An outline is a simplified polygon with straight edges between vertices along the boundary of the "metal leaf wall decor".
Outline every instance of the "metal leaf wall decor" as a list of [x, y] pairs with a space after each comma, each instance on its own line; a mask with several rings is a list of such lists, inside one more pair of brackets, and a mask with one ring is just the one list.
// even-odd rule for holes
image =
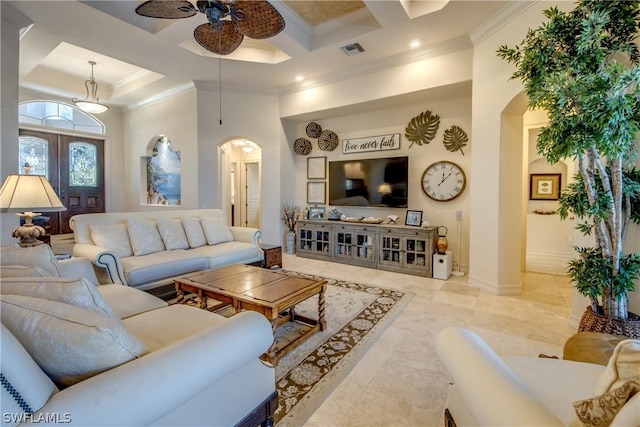
[[405, 136], [411, 143], [410, 147], [415, 143], [421, 146], [424, 144], [429, 144], [434, 138], [439, 127], [440, 121], [440, 117], [436, 114], [432, 114], [431, 111], [426, 111], [411, 119], [405, 130]]
[[462, 148], [466, 146], [468, 141], [468, 137], [464, 130], [462, 130], [459, 126], [453, 125], [444, 132], [443, 143], [446, 149], [451, 152], [460, 151], [464, 155]]

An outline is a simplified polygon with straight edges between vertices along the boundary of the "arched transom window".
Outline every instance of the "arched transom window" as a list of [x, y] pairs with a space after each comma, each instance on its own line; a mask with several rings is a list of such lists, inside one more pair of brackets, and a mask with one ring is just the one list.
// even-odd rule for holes
[[19, 123], [22, 125], [29, 124], [54, 128], [78, 131], [104, 135], [105, 133], [105, 126], [93, 116], [79, 109], [72, 105], [54, 101], [37, 100], [19, 103]]

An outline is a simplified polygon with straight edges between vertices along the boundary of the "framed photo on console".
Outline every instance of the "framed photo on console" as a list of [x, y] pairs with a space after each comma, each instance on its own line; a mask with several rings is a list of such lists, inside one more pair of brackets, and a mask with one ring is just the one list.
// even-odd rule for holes
[[405, 225], [416, 226], [421, 226], [422, 220], [423, 211], [413, 210], [408, 210], [406, 216]]
[[319, 207], [315, 206], [313, 207], [309, 207], [309, 220], [321, 220], [325, 219], [325, 207]]
[[327, 159], [326, 155], [321, 157], [311, 157], [307, 158], [307, 179], [326, 179], [326, 163]]

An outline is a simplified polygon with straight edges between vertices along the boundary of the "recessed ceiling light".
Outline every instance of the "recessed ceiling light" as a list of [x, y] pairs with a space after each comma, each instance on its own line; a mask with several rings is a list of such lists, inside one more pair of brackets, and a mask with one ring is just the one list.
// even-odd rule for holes
[[304, 80], [304, 76], [302, 75], [297, 75], [295, 79], [296, 79], [297, 82], [300, 82]]
[[410, 47], [412, 48], [416, 48], [420, 46], [421, 46], [422, 43], [420, 39], [415, 39], [410, 42]]

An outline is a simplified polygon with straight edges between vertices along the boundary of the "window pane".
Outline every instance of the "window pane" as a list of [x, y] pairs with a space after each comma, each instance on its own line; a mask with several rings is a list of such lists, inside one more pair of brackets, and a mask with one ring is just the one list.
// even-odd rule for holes
[[49, 181], [49, 161], [48, 142], [44, 139], [32, 136], [19, 136], [19, 174], [25, 174], [25, 167], [28, 166], [29, 174], [34, 175], [44, 175]]
[[62, 129], [68, 129], [105, 135], [105, 129], [103, 124], [93, 116], [83, 111], [72, 105], [53, 101], [45, 101], [39, 100], [20, 103], [19, 108], [19, 122], [22, 124], [33, 124]]
[[97, 187], [97, 150], [95, 146], [84, 142], [73, 142], [69, 144], [69, 186]]

